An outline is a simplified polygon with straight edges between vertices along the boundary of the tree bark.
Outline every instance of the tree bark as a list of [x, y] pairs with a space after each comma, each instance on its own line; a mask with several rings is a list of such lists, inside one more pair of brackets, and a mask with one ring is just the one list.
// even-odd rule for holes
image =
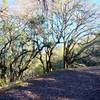
[[14, 82], [14, 78], [13, 71], [12, 64], [10, 64], [10, 82]]
[[64, 42], [63, 47], [63, 67], [65, 70], [66, 66], [66, 42]]

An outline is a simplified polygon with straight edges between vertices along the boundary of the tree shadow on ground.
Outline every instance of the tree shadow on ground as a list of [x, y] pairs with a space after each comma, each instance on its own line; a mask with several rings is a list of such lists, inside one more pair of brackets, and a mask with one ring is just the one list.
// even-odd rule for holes
[[94, 71], [92, 70], [90, 68], [89, 72], [85, 70], [82, 71], [78, 70], [66, 70], [60, 71], [53, 73], [51, 73], [42, 77], [38, 78], [34, 80], [30, 80], [26, 82], [27, 84], [22, 86], [18, 86], [10, 90], [4, 92], [8, 96], [9, 94], [9, 97], [7, 97], [2, 95], [4, 98], [5, 99], [1, 99], [1, 94], [0, 96], [0, 100], [100, 100], [100, 74], [96, 75], [97, 72], [100, 72], [100, 68], [97, 68], [97, 70], [95, 69], [94, 73], [90, 73]]

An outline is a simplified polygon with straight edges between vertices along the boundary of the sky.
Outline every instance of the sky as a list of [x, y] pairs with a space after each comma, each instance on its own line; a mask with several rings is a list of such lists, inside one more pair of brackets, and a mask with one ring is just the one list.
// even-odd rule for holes
[[91, 2], [99, 4], [98, 3], [100, 4], [100, 0], [90, 0]]
[[[97, 3], [100, 3], [100, 0], [90, 0], [91, 2], [99, 4]], [[8, 0], [9, 5], [13, 4], [15, 0]], [[0, 0], [0, 1], [1, 1], [2, 0]], [[23, 2], [24, 2], [24, 1], [23, 0]]]
[[15, 0], [8, 0], [8, 5], [12, 5], [13, 4]]
[[[100, 0], [90, 0], [91, 2], [96, 3], [100, 3]], [[8, 0], [8, 2], [12, 4], [12, 2], [13, 4], [15, 0]]]
[[[8, 0], [8, 4], [6, 5], [10, 6], [13, 5], [16, 0]], [[96, 4], [100, 4], [100, 0], [86, 0]], [[1, 5], [2, 0], [0, 0], [0, 7]], [[24, 0], [23, 1], [24, 3]]]

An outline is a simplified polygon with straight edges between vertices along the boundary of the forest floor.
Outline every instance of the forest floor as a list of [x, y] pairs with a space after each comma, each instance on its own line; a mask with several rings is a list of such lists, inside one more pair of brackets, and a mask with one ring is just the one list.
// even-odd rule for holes
[[37, 79], [27, 81], [20, 85], [10, 89], [3, 91], [0, 92], [0, 100], [100, 100], [100, 67], [91, 67], [89, 68], [78, 68], [74, 69], [64, 70], [59, 71], [50, 73], [50, 74], [42, 76], [43, 77], [35, 78]]

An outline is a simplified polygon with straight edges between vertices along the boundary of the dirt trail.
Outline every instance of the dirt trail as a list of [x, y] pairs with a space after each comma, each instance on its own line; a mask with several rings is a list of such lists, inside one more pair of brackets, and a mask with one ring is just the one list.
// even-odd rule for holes
[[100, 67], [89, 67], [91, 68], [86, 68], [76, 69], [64, 70], [60, 71], [53, 73], [55, 72], [48, 74], [50, 75], [45, 75], [44, 77], [38, 78], [34, 80], [26, 81], [28, 82], [23, 83], [23, 85], [16, 87], [7, 91], [3, 92], [0, 93], [0, 100], [100, 100]]

